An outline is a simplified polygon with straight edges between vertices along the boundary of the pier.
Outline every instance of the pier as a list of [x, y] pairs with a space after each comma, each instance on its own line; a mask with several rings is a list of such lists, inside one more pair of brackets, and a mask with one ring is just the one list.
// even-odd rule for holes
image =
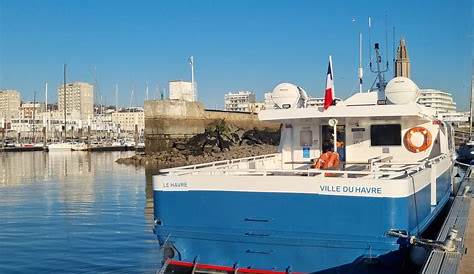
[[456, 195], [453, 199], [452, 205], [437, 237], [436, 241], [445, 243], [444, 249], [433, 249], [430, 253], [428, 258], [422, 269], [422, 274], [463, 274], [474, 273], [474, 252], [470, 249], [474, 250], [474, 203], [471, 203], [472, 197], [472, 189], [474, 186], [474, 177], [472, 173], [472, 167], [468, 167], [463, 177]]

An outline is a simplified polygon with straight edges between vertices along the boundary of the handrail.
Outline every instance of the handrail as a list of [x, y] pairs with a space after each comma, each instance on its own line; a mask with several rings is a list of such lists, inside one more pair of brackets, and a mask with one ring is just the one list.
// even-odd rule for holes
[[[180, 167], [161, 170], [161, 173], [168, 173], [176, 176], [189, 175], [218, 175], [248, 175], [253, 176], [257, 175], [261, 176], [274, 175], [300, 175], [313, 176], [331, 174], [346, 178], [351, 175], [356, 176], [368, 176], [368, 178], [390, 179], [397, 178], [401, 176], [405, 176], [424, 169], [448, 157], [448, 154], [443, 154], [431, 159], [428, 159], [417, 162], [394, 163], [380, 162], [393, 159], [390, 157], [383, 158], [377, 157], [377, 161], [372, 163], [373, 167], [371, 170], [365, 171], [334, 170], [304, 169], [268, 169], [264, 166], [262, 169], [240, 168], [235, 165], [241, 163], [256, 162], [260, 161], [264, 165], [264, 160], [272, 158], [277, 159], [276, 157], [279, 153], [270, 154], [236, 159], [232, 160], [224, 160], [201, 164]], [[390, 165], [385, 167], [383, 165]]]
[[326, 178], [339, 178], [332, 175], [334, 174], [341, 175], [346, 178], [350, 175], [356, 175], [369, 176], [369, 178], [376, 178], [387, 177], [391, 178], [405, 175], [408, 173], [405, 171], [393, 172], [384, 172], [362, 171], [351, 171], [331, 170], [309, 169], [300, 170], [266, 169], [259, 170], [253, 169], [206, 169], [204, 170], [178, 170], [170, 172], [172, 174], [176, 176], [189, 175], [247, 175], [251, 176], [254, 175], [264, 176], [273, 175], [284, 175], [288, 174], [293, 175], [304, 175], [308, 176], [313, 175], [322, 175], [331, 174], [332, 176]]
[[228, 165], [243, 162], [248, 162], [262, 159], [266, 159], [274, 157], [278, 155], [280, 153], [272, 153], [274, 154], [270, 154], [255, 156], [240, 158], [229, 160], [223, 160], [205, 163], [192, 165], [177, 167], [160, 170], [160, 172], [166, 173], [178, 170], [187, 170], [192, 169], [194, 170], [202, 168], [220, 166], [224, 165]]

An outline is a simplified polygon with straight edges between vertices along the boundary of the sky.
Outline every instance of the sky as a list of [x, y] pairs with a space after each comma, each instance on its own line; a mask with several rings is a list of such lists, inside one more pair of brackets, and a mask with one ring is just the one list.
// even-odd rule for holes
[[[207, 0], [191, 1], [47, 0], [0, 0], [0, 89], [18, 89], [25, 101], [32, 100], [35, 92], [40, 99], [44, 96], [45, 81], [49, 83], [49, 102], [56, 101], [56, 89], [62, 83], [63, 63], [68, 65], [67, 77], [68, 81], [86, 81], [94, 84], [104, 103], [114, 104], [114, 85], [119, 86], [119, 105], [128, 106], [131, 100], [130, 91], [134, 89], [133, 105], [142, 105], [145, 95], [145, 86], [148, 81], [150, 98], [159, 97], [157, 90], [167, 88], [168, 81], [177, 79], [190, 80], [189, 56], [194, 56], [195, 72], [199, 99], [208, 108], [223, 108], [224, 93], [241, 90], [253, 90], [259, 99], [280, 82], [290, 82], [301, 86], [312, 96], [323, 96], [325, 86], [328, 56], [332, 54], [336, 97], [345, 98], [359, 89], [357, 77], [359, 32], [363, 33], [364, 89], [369, 89], [376, 75], [369, 72], [368, 16], [372, 17], [371, 43], [380, 42], [383, 58], [393, 59], [393, 27], [395, 27], [395, 40], [405, 37], [411, 62], [411, 77], [420, 88], [434, 88], [452, 93], [459, 109], [466, 110], [469, 104], [469, 93], [473, 64], [473, 42], [474, 8], [471, 0], [371, 1], [275, 1], [264, 0], [214, 1]], [[386, 76], [390, 79], [394, 72], [391, 64]]]

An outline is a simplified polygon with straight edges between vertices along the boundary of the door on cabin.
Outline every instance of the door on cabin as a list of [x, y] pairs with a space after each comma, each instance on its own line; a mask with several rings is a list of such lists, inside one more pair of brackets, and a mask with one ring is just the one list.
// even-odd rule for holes
[[[321, 125], [321, 149], [322, 153], [329, 151], [334, 151], [334, 131], [332, 126], [326, 125]], [[346, 161], [346, 156], [345, 158], [346, 153], [345, 126], [343, 125], [338, 125], [336, 128], [337, 136], [336, 137], [337, 152], [341, 161]]]

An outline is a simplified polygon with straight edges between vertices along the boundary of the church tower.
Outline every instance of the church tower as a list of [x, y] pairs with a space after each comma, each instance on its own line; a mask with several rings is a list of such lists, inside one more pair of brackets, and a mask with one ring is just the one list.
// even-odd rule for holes
[[395, 64], [394, 75], [396, 77], [403, 77], [410, 78], [410, 62], [406, 46], [405, 40], [402, 38], [400, 41], [397, 51]]

